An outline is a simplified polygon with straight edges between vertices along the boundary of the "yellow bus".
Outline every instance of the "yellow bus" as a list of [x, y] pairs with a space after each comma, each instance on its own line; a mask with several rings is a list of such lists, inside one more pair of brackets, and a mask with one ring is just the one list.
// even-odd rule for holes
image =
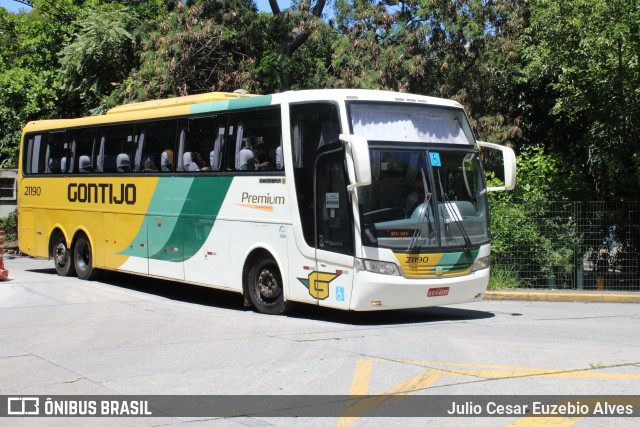
[[[95, 117], [29, 122], [23, 131], [20, 151], [18, 209], [20, 250], [29, 255], [53, 259], [57, 274], [91, 280], [105, 269], [242, 292], [246, 303], [267, 314], [283, 314], [295, 301], [348, 310], [384, 310], [443, 305], [482, 299], [488, 283], [490, 244], [487, 191], [513, 188], [515, 181], [515, 154], [507, 147], [476, 141], [462, 106], [454, 101], [411, 94], [363, 90], [308, 90], [258, 96], [230, 93], [213, 93], [123, 105]], [[504, 187], [487, 189], [478, 147], [501, 150], [504, 168]]]

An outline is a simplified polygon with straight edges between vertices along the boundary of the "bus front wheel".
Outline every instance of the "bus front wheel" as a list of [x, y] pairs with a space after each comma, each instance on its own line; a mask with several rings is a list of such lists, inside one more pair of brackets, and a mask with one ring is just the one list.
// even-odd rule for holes
[[80, 279], [87, 280], [92, 280], [96, 278], [99, 271], [93, 268], [93, 258], [91, 245], [87, 237], [82, 234], [77, 238], [73, 248], [73, 252], [74, 264], [77, 275]]
[[58, 232], [53, 242], [52, 253], [57, 274], [61, 276], [73, 276], [75, 273], [75, 266], [71, 256], [72, 250], [67, 247], [66, 240], [62, 232]]
[[248, 290], [251, 301], [256, 309], [262, 313], [275, 315], [284, 314], [290, 307], [291, 303], [284, 300], [283, 284], [281, 275], [277, 264], [272, 259], [264, 258], [254, 264], [248, 272]]

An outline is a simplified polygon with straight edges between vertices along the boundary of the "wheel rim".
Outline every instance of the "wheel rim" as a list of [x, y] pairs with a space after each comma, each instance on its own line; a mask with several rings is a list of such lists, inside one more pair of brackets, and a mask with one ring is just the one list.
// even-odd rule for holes
[[78, 244], [77, 252], [76, 256], [77, 268], [82, 270], [86, 270], [89, 266], [91, 261], [91, 255], [90, 248], [88, 242], [81, 240]]
[[64, 267], [67, 264], [68, 260], [68, 251], [66, 245], [62, 242], [58, 242], [55, 248], [55, 260], [56, 264], [60, 267]]
[[276, 276], [269, 268], [263, 268], [260, 273], [257, 280], [257, 286], [261, 299], [265, 300], [272, 300], [278, 297], [281, 293], [281, 289], [278, 278]]

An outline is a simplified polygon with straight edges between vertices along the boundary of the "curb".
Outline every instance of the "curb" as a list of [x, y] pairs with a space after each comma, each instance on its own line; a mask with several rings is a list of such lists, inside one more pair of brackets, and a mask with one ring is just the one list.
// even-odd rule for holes
[[584, 302], [607, 303], [640, 303], [640, 293], [614, 292], [585, 292], [539, 291], [487, 291], [484, 295], [484, 300], [509, 300], [532, 301], [557, 302]]

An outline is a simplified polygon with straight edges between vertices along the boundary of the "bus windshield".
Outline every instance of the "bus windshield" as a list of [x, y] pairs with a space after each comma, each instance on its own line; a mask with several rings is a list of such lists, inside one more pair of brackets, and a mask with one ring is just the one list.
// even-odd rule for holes
[[455, 149], [453, 145], [417, 147], [413, 149], [381, 147], [371, 145], [372, 185], [358, 188], [358, 197], [363, 217], [363, 243], [368, 246], [407, 250], [449, 247], [463, 247], [478, 246], [489, 241], [486, 192], [481, 165], [477, 154], [469, 149]]

